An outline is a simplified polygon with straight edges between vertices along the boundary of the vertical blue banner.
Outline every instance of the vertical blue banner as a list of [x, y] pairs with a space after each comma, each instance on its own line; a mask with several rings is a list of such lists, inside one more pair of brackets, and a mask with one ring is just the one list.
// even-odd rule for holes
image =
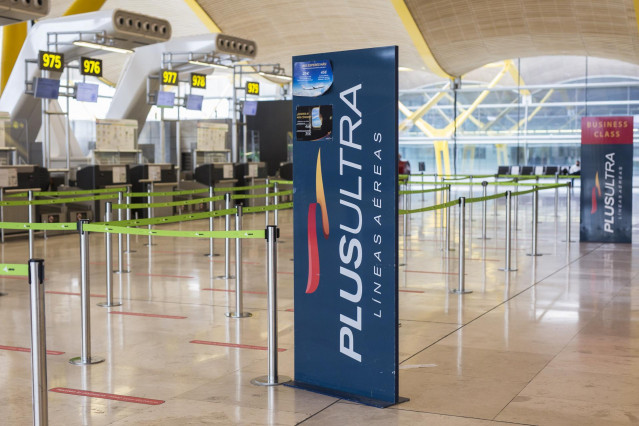
[[294, 199], [295, 273], [294, 277], [295, 321], [295, 386], [383, 407], [399, 402], [398, 389], [397, 188], [398, 146], [398, 127], [397, 46], [293, 57], [294, 87], [300, 88], [293, 97], [294, 157]]
[[585, 242], [632, 243], [632, 193], [633, 171], [633, 117], [617, 116], [607, 117], [582, 117], [581, 142], [581, 197], [580, 220], [580, 241]]

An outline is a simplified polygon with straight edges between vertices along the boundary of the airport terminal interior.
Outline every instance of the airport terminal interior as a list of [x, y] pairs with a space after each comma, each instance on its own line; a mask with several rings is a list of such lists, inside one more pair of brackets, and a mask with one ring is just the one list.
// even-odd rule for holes
[[639, 151], [632, 142], [639, 131], [639, 0], [323, 0], [168, 0], [0, 0], [0, 424], [5, 425], [526, 425], [639, 425], [639, 265], [639, 224], [634, 225], [633, 203], [639, 202]]

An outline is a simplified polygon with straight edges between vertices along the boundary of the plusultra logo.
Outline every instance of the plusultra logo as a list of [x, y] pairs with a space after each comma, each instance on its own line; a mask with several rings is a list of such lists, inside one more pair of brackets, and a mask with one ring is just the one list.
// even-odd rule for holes
[[595, 187], [594, 185], [592, 189], [591, 200], [591, 214], [593, 214], [597, 212], [598, 208], [598, 199], [601, 199], [602, 195], [602, 193], [599, 178], [599, 173], [597, 170], [595, 177]]
[[321, 210], [322, 224], [322, 229], [325, 240], [329, 238], [329, 221], [324, 189], [321, 165], [321, 149], [317, 153], [315, 190], [316, 192], [316, 203], [309, 203], [307, 223], [308, 257], [309, 264], [308, 269], [308, 275], [306, 293], [312, 293], [316, 291], [319, 285], [320, 279], [320, 264], [317, 234], [317, 217], [316, 212], [318, 204]]

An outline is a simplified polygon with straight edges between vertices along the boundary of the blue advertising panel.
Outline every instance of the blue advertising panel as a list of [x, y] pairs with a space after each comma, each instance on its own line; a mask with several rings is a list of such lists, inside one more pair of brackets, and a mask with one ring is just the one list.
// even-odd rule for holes
[[581, 198], [580, 221], [580, 242], [632, 243], [632, 192], [633, 170], [633, 117], [611, 116], [607, 117], [582, 117], [581, 142]]
[[175, 93], [166, 91], [157, 91], [156, 106], [161, 107], [170, 108], [174, 107], [175, 101]]
[[398, 149], [397, 46], [293, 57], [294, 85], [307, 84], [309, 64], [325, 64], [312, 69], [330, 70], [330, 86], [320, 94], [293, 97], [294, 149], [294, 221], [295, 377], [294, 386], [378, 406], [388, 406], [401, 401], [398, 395], [397, 183]]
[[91, 84], [87, 83], [77, 82], [75, 86], [75, 97], [77, 101], [84, 102], [91, 102], [96, 103], [98, 99], [98, 92], [99, 88], [97, 84]]
[[34, 80], [34, 97], [38, 98], [47, 99], [58, 99], [59, 96], [60, 80], [56, 79], [52, 79], [39, 77], [35, 77]]
[[190, 95], [186, 95], [185, 102], [185, 107], [188, 111], [189, 110], [201, 111], [202, 109], [204, 97], [201, 95], [188, 94]]

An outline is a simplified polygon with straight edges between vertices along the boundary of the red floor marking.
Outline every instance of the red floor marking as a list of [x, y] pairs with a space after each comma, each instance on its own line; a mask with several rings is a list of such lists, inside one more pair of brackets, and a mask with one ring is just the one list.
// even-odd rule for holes
[[[26, 352], [30, 353], [32, 349], [28, 348], [8, 346], [7, 346], [0, 345], [0, 350], [5, 350], [22, 352]], [[61, 355], [65, 353], [66, 352], [48, 350], [46, 351], [48, 355]]]
[[114, 314], [125, 315], [134, 316], [151, 317], [156, 318], [177, 319], [185, 319], [188, 317], [182, 316], [162, 315], [158, 314], [138, 313], [132, 312], [114, 311], [110, 311], [109, 314]]
[[105, 399], [149, 405], [159, 405], [164, 403], [164, 400], [160, 400], [136, 397], [131, 396], [96, 392], [82, 390], [78, 389], [62, 388], [53, 388], [49, 391], [53, 392], [90, 397], [95, 398]]
[[404, 272], [415, 273], [434, 274], [443, 274], [454, 275], [458, 275], [458, 273], [448, 272], [439, 272], [423, 271], [407, 270]]
[[[237, 348], [251, 349], [258, 350], [267, 350], [268, 348], [264, 346], [247, 345], [243, 344], [238, 344], [222, 342], [205, 341], [199, 340], [194, 340], [189, 342], [191, 343], [209, 345], [228, 347]], [[278, 348], [278, 352], [283, 352], [287, 350], [283, 348]]]
[[293, 272], [285, 271], [279, 271], [276, 273], [281, 274], [294, 274]]
[[[206, 291], [210, 291], [229, 292], [235, 292], [235, 290], [219, 289], [204, 288], [202, 290]], [[252, 291], [248, 291], [244, 290], [243, 293], [254, 294], [266, 295], [268, 293], [266, 292]]]
[[175, 278], [193, 279], [196, 277], [190, 276], [171, 275], [157, 274], [150, 274], [138, 273], [135, 275], [140, 276], [156, 277]]
[[[79, 296], [82, 294], [80, 293], [73, 292], [53, 291], [46, 291], [44, 292], [50, 294], [69, 295]], [[106, 297], [106, 295], [102, 294], [90, 294], [90, 297]]]
[[0, 278], [9, 279], [25, 280], [28, 281], [28, 278], [23, 277], [19, 276], [10, 276], [0, 275]]
[[284, 311], [288, 312], [294, 312], [294, 309], [293, 308], [289, 308]]
[[399, 289], [399, 292], [416, 293], [424, 293], [424, 291], [414, 290], [407, 290]]
[[[256, 265], [263, 264], [260, 262], [255, 262], [247, 261], [243, 261], [242, 264]], [[217, 263], [223, 263], [226, 261], [224, 260], [213, 260], [210, 262]], [[234, 261], [233, 262], [234, 264]]]

